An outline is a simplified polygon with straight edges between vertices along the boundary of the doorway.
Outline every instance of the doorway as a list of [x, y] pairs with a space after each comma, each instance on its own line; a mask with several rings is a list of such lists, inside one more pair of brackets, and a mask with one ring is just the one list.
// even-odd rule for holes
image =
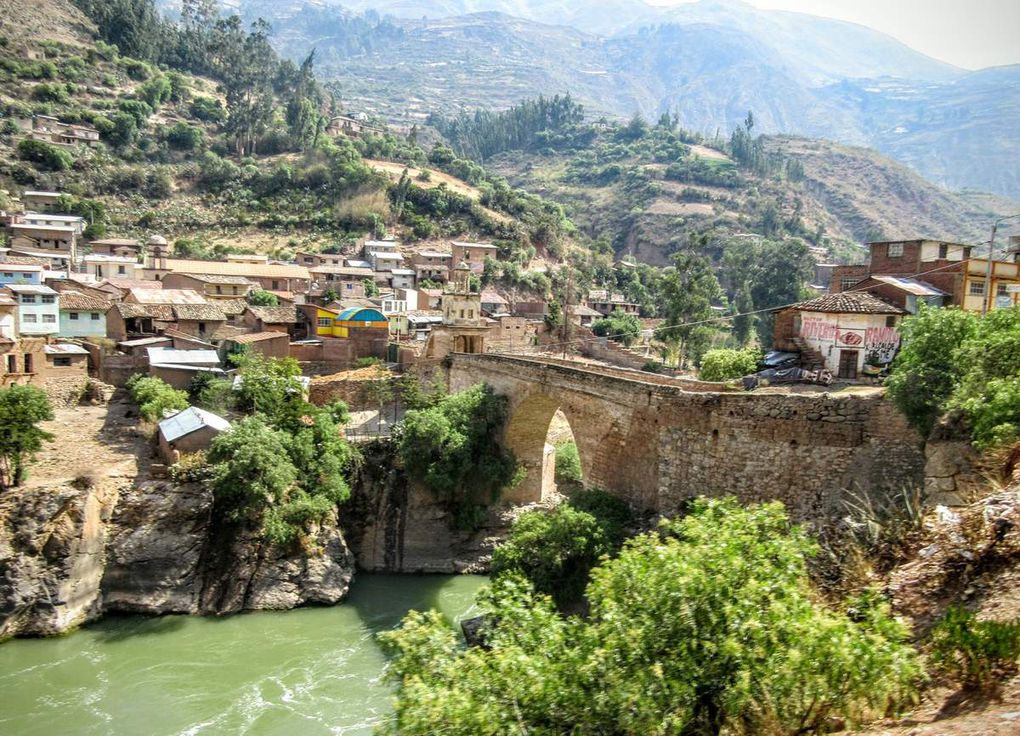
[[855, 350], [840, 350], [838, 373], [838, 378], [845, 379], [856, 379], [858, 366], [859, 351]]

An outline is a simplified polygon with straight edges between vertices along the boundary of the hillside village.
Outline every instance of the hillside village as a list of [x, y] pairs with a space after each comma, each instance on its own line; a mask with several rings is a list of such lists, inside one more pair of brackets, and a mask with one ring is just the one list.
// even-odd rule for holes
[[[656, 363], [656, 331], [664, 324], [662, 319], [643, 319], [637, 344], [614, 335], [598, 337], [591, 329], [599, 320], [639, 315], [640, 305], [609, 289], [593, 289], [554, 304], [480, 285], [487, 265], [499, 259], [496, 245], [456, 241], [415, 247], [392, 239], [362, 239], [338, 253], [298, 251], [290, 262], [253, 254], [228, 254], [218, 261], [177, 257], [164, 236], [154, 233], [143, 242], [127, 237], [86, 238], [87, 220], [61, 210], [69, 198], [60, 192], [26, 190], [11, 199], [19, 210], [3, 213], [9, 243], [0, 250], [0, 305], [3, 309], [3, 384], [27, 383], [66, 388], [68, 380], [91, 377], [120, 386], [136, 371], [158, 376], [177, 388], [187, 388], [199, 373], [230, 373], [232, 353], [250, 350], [271, 358], [295, 357], [308, 375], [333, 375], [377, 360], [401, 372], [455, 353], [558, 354], [640, 370]], [[918, 311], [918, 305], [962, 307], [973, 312], [1016, 305], [1020, 288], [1017, 258], [998, 260], [989, 269], [987, 258], [972, 257], [973, 246], [938, 241], [872, 242], [867, 265], [816, 265], [816, 298], [778, 308], [773, 342], [788, 366], [828, 370], [836, 379], [855, 381], [878, 375], [895, 357], [897, 319]], [[70, 128], [48, 119], [34, 122], [27, 137], [69, 146], [95, 144], [99, 132], [85, 126]], [[551, 309], [563, 310], [562, 318], [552, 319]]]
[[[11, 654], [19, 708], [0, 707], [0, 723], [48, 725], [51, 688], [12, 638], [63, 635], [66, 648], [95, 635], [86, 678], [102, 673], [109, 648], [197, 641], [194, 659], [227, 661], [249, 694], [222, 691], [212, 674], [202, 703], [156, 701], [185, 686], [125, 667], [149, 692], [109, 706], [123, 684], [81, 685], [66, 697], [119, 734], [163, 708], [175, 733], [260, 728], [302, 723], [345, 730], [330, 707], [350, 696], [353, 731], [430, 736], [441, 722], [453, 733], [723, 733], [1012, 734], [1020, 713], [1020, 239], [1014, 202], [974, 192], [948, 192], [866, 150], [757, 132], [752, 111], [728, 138], [691, 133], [670, 113], [655, 122], [594, 119], [568, 95], [524, 100], [504, 110], [417, 113], [407, 127], [355, 108], [317, 78], [313, 51], [298, 65], [273, 51], [266, 26], [225, 15], [216, 3], [185, 2], [177, 19], [149, 0], [47, 0], [0, 20], [0, 647]], [[425, 581], [419, 607], [439, 608], [454, 576], [485, 586], [455, 617], [411, 611], [398, 594], [408, 580]], [[266, 610], [267, 634], [248, 639], [253, 615], [194, 629], [181, 618]], [[308, 606], [298, 635], [273, 616]], [[357, 619], [313, 618], [338, 603]], [[177, 654], [154, 646], [152, 656], [177, 668]], [[377, 601], [350, 595], [363, 576]], [[392, 595], [396, 614], [376, 607]]]

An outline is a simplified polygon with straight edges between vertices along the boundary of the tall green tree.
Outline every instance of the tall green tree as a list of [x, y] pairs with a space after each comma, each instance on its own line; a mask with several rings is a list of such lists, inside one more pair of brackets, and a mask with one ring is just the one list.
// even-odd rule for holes
[[927, 436], [947, 404], [955, 389], [961, 368], [956, 359], [955, 351], [975, 334], [977, 318], [971, 313], [958, 309], [929, 308], [922, 305], [917, 315], [903, 321], [900, 326], [902, 345], [894, 363], [887, 385], [890, 398], [922, 435]]
[[712, 308], [713, 304], [719, 304], [725, 297], [709, 261], [706, 257], [687, 251], [680, 251], [673, 257], [673, 269], [664, 276], [661, 282], [665, 323], [656, 336], [677, 351], [682, 366], [698, 358], [710, 344], [711, 336], [716, 328], [710, 321], [717, 316]]
[[27, 464], [42, 447], [44, 442], [52, 441], [53, 435], [40, 428], [38, 423], [55, 418], [46, 393], [32, 386], [13, 385], [0, 390], [0, 490], [6, 490], [23, 482], [27, 474]]

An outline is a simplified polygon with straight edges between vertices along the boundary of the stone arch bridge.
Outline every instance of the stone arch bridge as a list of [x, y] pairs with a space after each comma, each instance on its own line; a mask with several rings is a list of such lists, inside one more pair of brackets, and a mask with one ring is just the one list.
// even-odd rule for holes
[[538, 501], [553, 488], [549, 472], [543, 473], [547, 432], [554, 413], [560, 409], [568, 419], [578, 447], [585, 483], [606, 489], [641, 509], [674, 514], [691, 497], [734, 495], [745, 502], [782, 500], [796, 520], [810, 520], [839, 512], [844, 489], [891, 490], [922, 483], [924, 460], [920, 437], [879, 392], [846, 395], [822, 393], [782, 394], [719, 392], [716, 385], [555, 359], [491, 354], [450, 356], [449, 383], [455, 392], [484, 381], [510, 400], [511, 415], [503, 439], [527, 468], [527, 478], [507, 495], [513, 502]]

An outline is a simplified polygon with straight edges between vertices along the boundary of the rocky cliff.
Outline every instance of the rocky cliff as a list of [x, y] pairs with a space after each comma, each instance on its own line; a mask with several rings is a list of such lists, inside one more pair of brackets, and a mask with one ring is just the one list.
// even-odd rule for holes
[[507, 535], [511, 522], [508, 509], [493, 507], [479, 529], [471, 531], [457, 530], [448, 511], [436, 501], [430, 492], [406, 477], [390, 442], [382, 441], [363, 447], [364, 461], [353, 488], [352, 499], [344, 508], [344, 524], [359, 569], [375, 572], [427, 573], [483, 573], [488, 571], [492, 549]]
[[136, 485], [122, 479], [118, 482], [104, 481], [91, 488], [39, 486], [13, 492], [0, 501], [0, 638], [59, 634], [108, 612], [218, 614], [260, 609], [288, 609], [307, 604], [335, 604], [346, 595], [353, 575], [354, 562], [334, 517], [315, 531], [316, 542], [303, 549], [283, 550], [265, 543], [249, 530], [230, 530], [212, 522], [212, 495], [200, 486], [149, 480]]
[[0, 496], [0, 638], [59, 634], [108, 612], [218, 614], [257, 609], [287, 609], [307, 604], [334, 604], [346, 596], [355, 566], [335, 514], [312, 533], [306, 546], [285, 550], [266, 543], [251, 531], [214, 520], [212, 495], [204, 486], [151, 477], [149, 465], [150, 443], [138, 433], [128, 405], [116, 403], [107, 407], [59, 408], [51, 431], [74, 433], [74, 448], [48, 446], [33, 466], [31, 484]]

